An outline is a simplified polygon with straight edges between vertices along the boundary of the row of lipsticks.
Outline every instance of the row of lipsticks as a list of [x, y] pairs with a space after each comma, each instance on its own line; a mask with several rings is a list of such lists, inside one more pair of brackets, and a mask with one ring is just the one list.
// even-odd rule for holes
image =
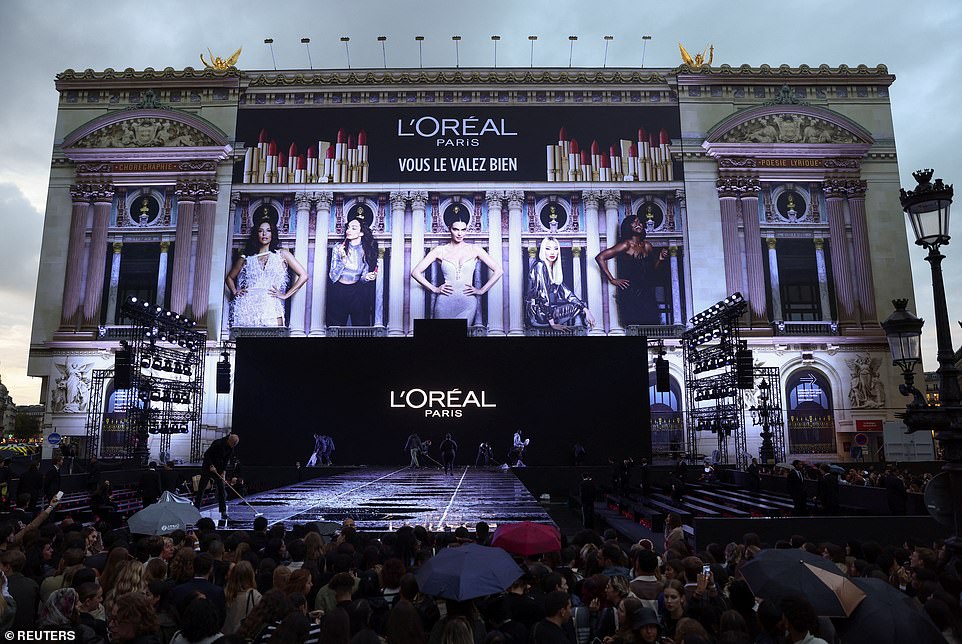
[[644, 128], [638, 128], [637, 141], [621, 139], [618, 144], [609, 146], [608, 154], [603, 154], [601, 147], [595, 139], [587, 150], [580, 148], [577, 140], [568, 136], [566, 128], [561, 127], [558, 143], [547, 145], [547, 181], [552, 182], [577, 181], [611, 182], [632, 181], [672, 181], [674, 177], [669, 134], [663, 127], [657, 137], [654, 133], [648, 134]]
[[338, 131], [335, 145], [325, 141], [318, 141], [316, 145], [309, 146], [304, 154], [299, 154], [296, 142], [291, 144], [286, 154], [278, 148], [276, 141], [270, 138], [266, 129], [261, 129], [256, 147], [251, 147], [245, 150], [243, 183], [365, 183], [369, 181], [369, 167], [367, 137], [365, 130], [358, 131], [356, 139], [342, 128]]

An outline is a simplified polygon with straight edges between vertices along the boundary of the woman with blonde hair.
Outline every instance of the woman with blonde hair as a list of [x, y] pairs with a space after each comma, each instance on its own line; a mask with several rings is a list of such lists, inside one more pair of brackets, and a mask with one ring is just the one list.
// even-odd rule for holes
[[122, 564], [119, 569], [112, 588], [104, 595], [104, 604], [107, 615], [110, 615], [115, 598], [128, 593], [135, 593], [146, 594], [147, 588], [147, 582], [144, 577], [144, 566], [139, 561], [133, 560], [129, 560]]
[[564, 284], [560, 244], [556, 238], [548, 236], [542, 239], [539, 248], [538, 259], [532, 266], [529, 273], [527, 292], [524, 303], [528, 325], [535, 328], [547, 326], [555, 330], [564, 330], [576, 324], [578, 316], [583, 316], [586, 324], [590, 328], [594, 327], [596, 320], [585, 303], [569, 288]]
[[240, 561], [233, 566], [229, 572], [225, 592], [227, 616], [221, 631], [224, 635], [232, 635], [261, 599], [261, 593], [256, 589], [254, 571], [252, 565], [247, 561]]

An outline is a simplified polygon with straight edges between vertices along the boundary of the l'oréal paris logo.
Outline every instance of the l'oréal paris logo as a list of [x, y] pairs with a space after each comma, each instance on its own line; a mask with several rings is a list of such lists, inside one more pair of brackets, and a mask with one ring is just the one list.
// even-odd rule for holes
[[438, 118], [428, 115], [415, 118], [397, 120], [397, 136], [402, 137], [419, 137], [433, 140], [437, 147], [479, 147], [480, 138], [486, 136], [518, 136], [518, 132], [510, 131], [505, 119], [483, 119], [473, 116], [462, 118]]
[[409, 390], [390, 391], [390, 407], [423, 410], [424, 417], [445, 418], [462, 418], [465, 409], [470, 407], [479, 408], [496, 408], [498, 404], [487, 401], [487, 392], [483, 390], [478, 391], [454, 389], [448, 390], [427, 390], [417, 388]]

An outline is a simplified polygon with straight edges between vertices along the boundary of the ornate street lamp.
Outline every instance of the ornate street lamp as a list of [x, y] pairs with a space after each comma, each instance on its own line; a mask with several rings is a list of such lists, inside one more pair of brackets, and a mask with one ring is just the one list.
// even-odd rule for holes
[[758, 405], [750, 408], [752, 416], [753, 424], [762, 428], [760, 434], [762, 441], [759, 451], [759, 457], [763, 464], [775, 463], [775, 453], [770, 424], [770, 385], [765, 378], [759, 384]]
[[933, 431], [943, 451], [945, 462], [943, 470], [949, 472], [954, 508], [955, 535], [945, 542], [957, 555], [962, 553], [962, 409], [958, 369], [955, 363], [941, 264], [944, 257], [939, 248], [949, 243], [949, 214], [954, 188], [938, 179], [932, 182], [933, 170], [927, 169], [912, 173], [918, 184], [913, 191], [900, 190], [901, 205], [912, 226], [917, 244], [929, 250], [926, 259], [931, 267], [936, 322], [941, 406], [929, 406], [909, 375], [921, 358], [919, 340], [923, 322], [904, 309], [904, 301], [896, 301], [896, 311], [883, 323], [889, 342], [894, 364], [902, 368], [906, 383], [899, 390], [905, 395], [913, 395], [913, 400], [901, 416], [910, 433], [917, 431]]
[[907, 396], [911, 395], [915, 398], [909, 406], [913, 407], [925, 406], [925, 397], [914, 385], [914, 368], [921, 360], [921, 346], [920, 342], [921, 332], [924, 322], [906, 309], [908, 299], [897, 299], [892, 302], [896, 310], [881, 324], [887, 336], [894, 365], [900, 368], [905, 382], [900, 387], [900, 392]]

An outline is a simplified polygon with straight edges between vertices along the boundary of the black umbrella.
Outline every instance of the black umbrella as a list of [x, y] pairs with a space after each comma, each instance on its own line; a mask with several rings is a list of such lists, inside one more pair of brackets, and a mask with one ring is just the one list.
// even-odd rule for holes
[[521, 576], [523, 572], [508, 553], [500, 548], [482, 546], [475, 544], [467, 544], [458, 547], [446, 548], [423, 564], [416, 574], [421, 591], [426, 594], [461, 601], [504, 591], [513, 582]]
[[910, 642], [914, 644], [945, 644], [946, 641], [939, 630], [915, 599], [903, 593], [883, 580], [875, 578], [855, 578], [851, 581], [866, 593], [865, 598], [851, 615], [846, 619], [837, 621], [837, 630], [847, 644], [890, 644]]
[[188, 500], [166, 491], [159, 501], [150, 505], [131, 516], [128, 520], [128, 526], [132, 534], [159, 535], [168, 534], [176, 530], [186, 530], [188, 524], [195, 524], [201, 517], [200, 513]]
[[763, 599], [779, 599], [790, 596], [803, 596], [811, 603], [819, 615], [831, 617], [844, 617], [850, 615], [864, 598], [865, 594], [829, 560], [799, 549], [776, 549], [761, 551], [750, 561], [741, 566], [740, 570], [753, 593]]

